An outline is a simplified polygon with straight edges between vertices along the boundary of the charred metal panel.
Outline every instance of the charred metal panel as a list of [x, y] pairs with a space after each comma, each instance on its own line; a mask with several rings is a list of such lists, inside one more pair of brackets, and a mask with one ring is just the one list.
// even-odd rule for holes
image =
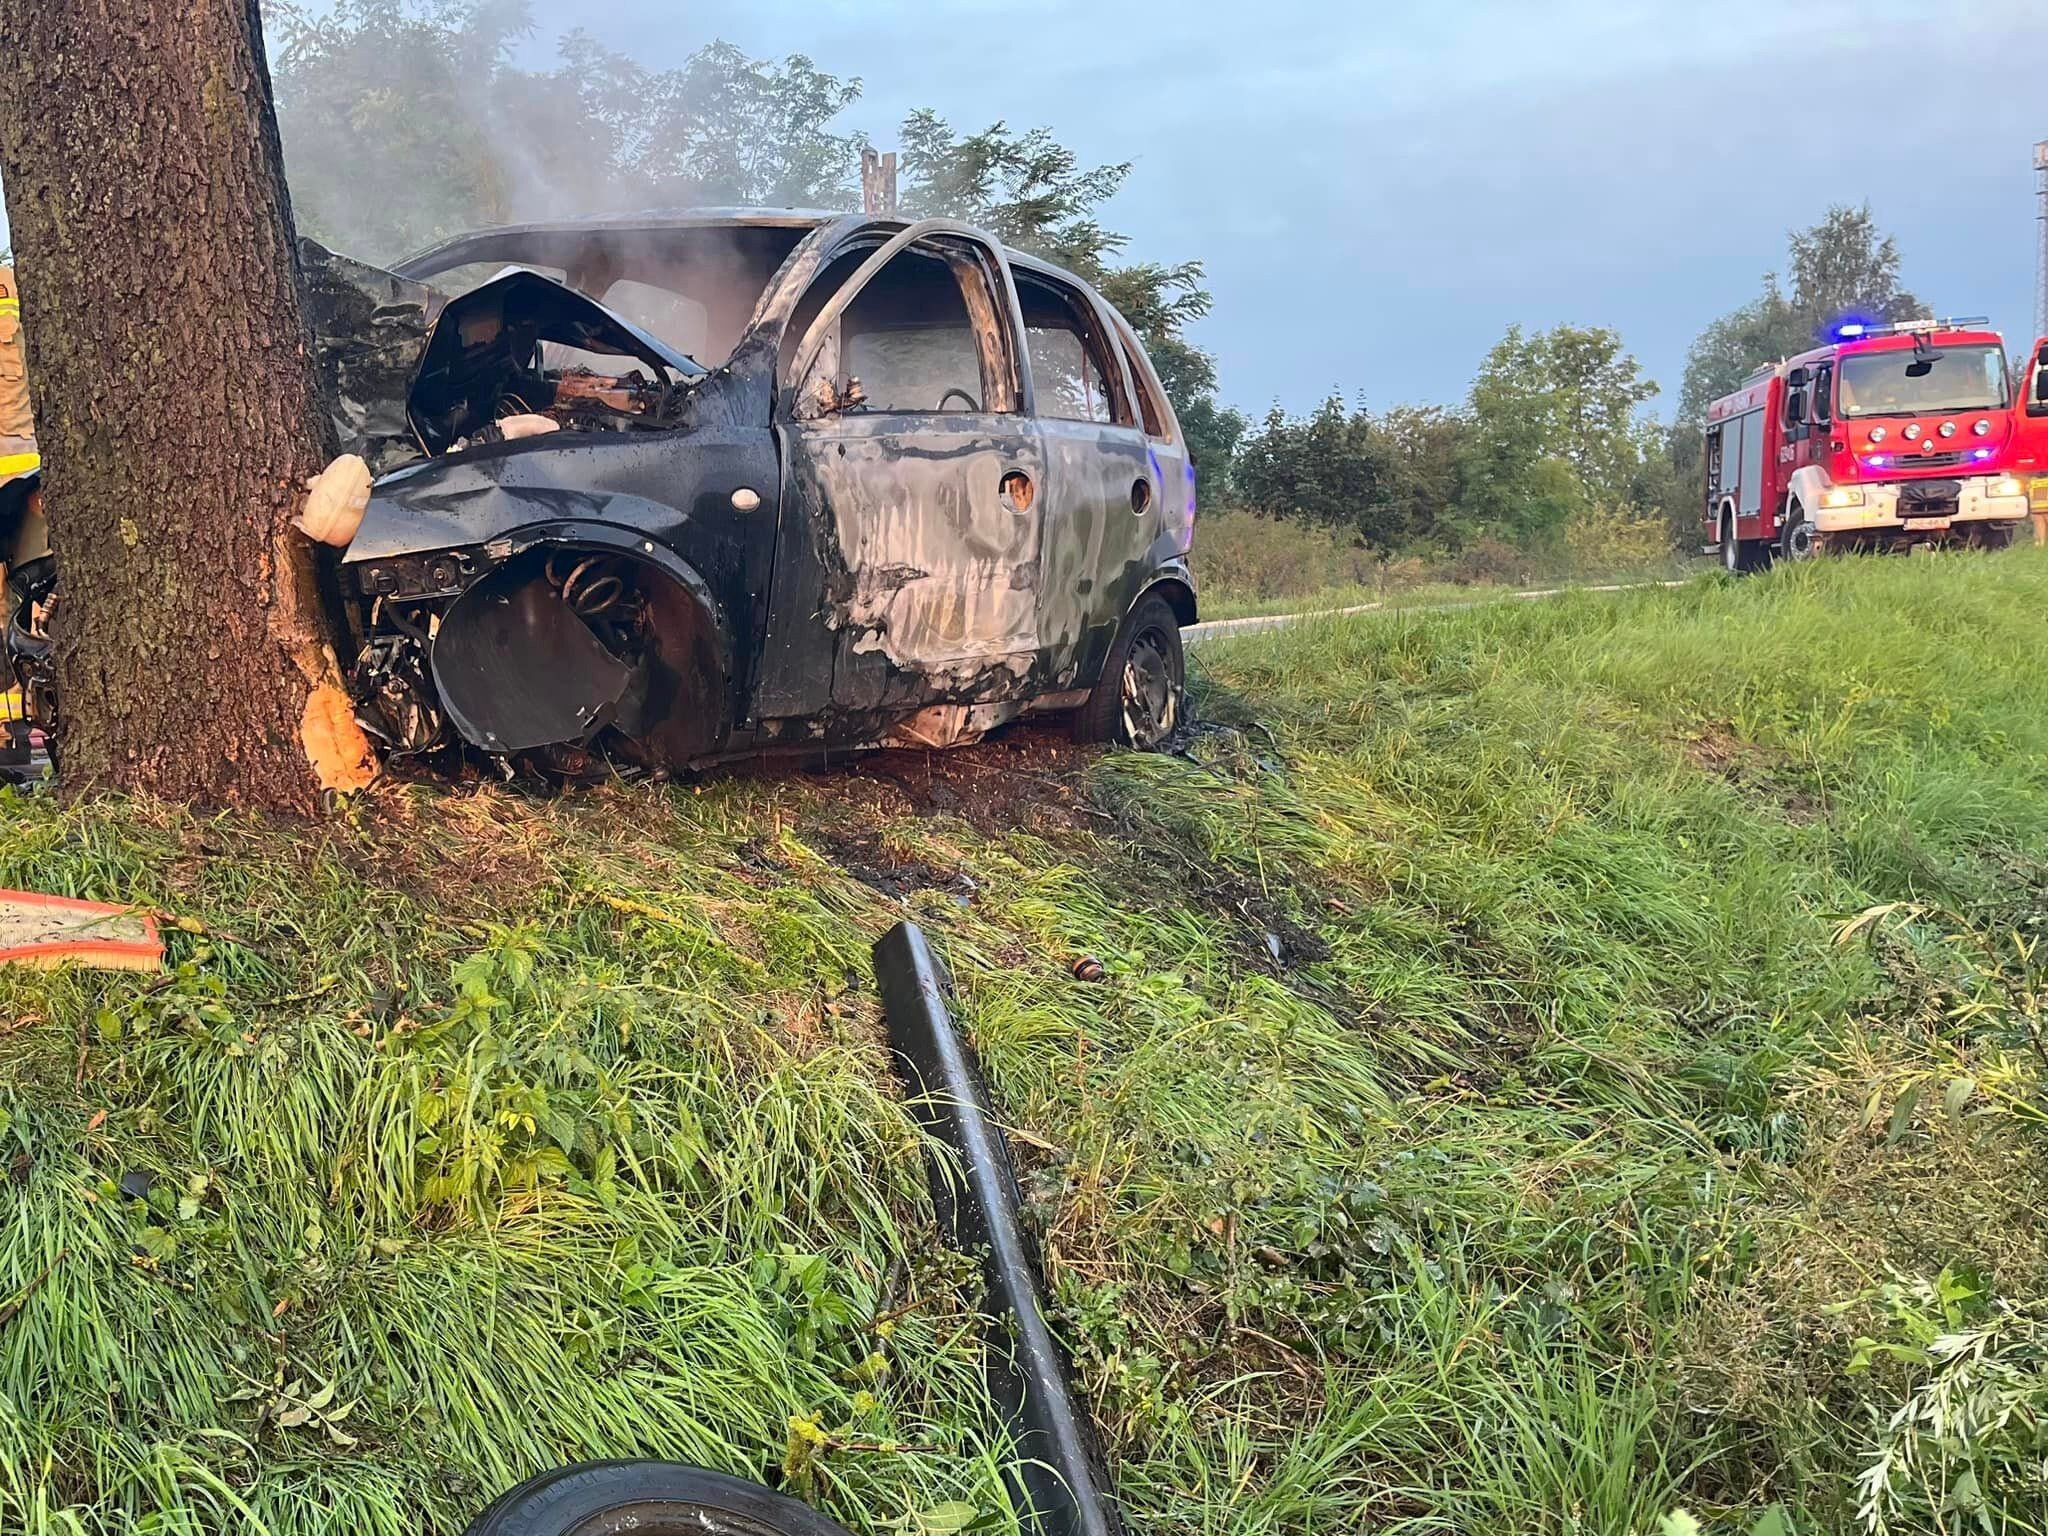
[[1040, 478], [1036, 438], [1024, 418], [937, 416], [838, 417], [799, 425], [791, 430], [791, 488], [811, 514], [826, 517], [842, 569], [829, 573], [818, 611], [840, 638], [834, 698], [860, 708], [876, 697], [883, 669], [863, 656], [927, 676], [935, 687], [981, 677], [993, 664], [1008, 666], [1021, 678], [1037, 648], [1035, 613], [1039, 532], [1036, 496], [1022, 507], [1002, 490], [1006, 475]]
[[[725, 707], [737, 719], [752, 681], [774, 560], [780, 471], [766, 424], [751, 430], [706, 426], [667, 433], [586, 436], [564, 433], [491, 446], [417, 466], [378, 483], [361, 528], [343, 559], [366, 599], [392, 591], [385, 578], [393, 562], [464, 552], [492, 565], [537, 542], [565, 542], [617, 548], [653, 558], [686, 586], [700, 582], [729, 669]], [[821, 674], [811, 707], [822, 708], [830, 700], [826, 674]]]
[[407, 424], [407, 395], [433, 325], [448, 298], [436, 289], [330, 251], [313, 240], [301, 238], [298, 250], [306, 315], [312, 334], [324, 401], [340, 452], [359, 453], [376, 475], [423, 456]]

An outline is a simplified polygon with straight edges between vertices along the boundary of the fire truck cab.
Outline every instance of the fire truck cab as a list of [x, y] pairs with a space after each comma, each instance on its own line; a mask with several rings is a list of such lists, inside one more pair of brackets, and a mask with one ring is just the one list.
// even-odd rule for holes
[[[1730, 571], [1756, 570], [1774, 558], [1802, 559], [1830, 549], [1904, 549], [1920, 542], [2004, 547], [2029, 508], [2019, 463], [2032, 436], [2022, 424], [2039, 426], [2042, 473], [2048, 476], [2048, 413], [2033, 422], [2017, 408], [2001, 338], [1974, 318], [1882, 326], [1842, 325], [1828, 344], [1760, 371], [1707, 409], [1703, 527]], [[2029, 375], [2029, 396], [2043, 381]], [[2048, 412], [2048, 395], [2036, 407]]]

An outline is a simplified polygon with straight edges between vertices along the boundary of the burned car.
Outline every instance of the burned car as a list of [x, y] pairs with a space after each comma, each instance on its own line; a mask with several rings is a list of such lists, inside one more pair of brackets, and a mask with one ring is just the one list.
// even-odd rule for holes
[[[1082, 736], [1157, 747], [1181, 718], [1183, 666], [1179, 627], [1194, 620], [1192, 467], [1164, 392], [1129, 324], [1082, 281], [955, 222], [756, 211], [508, 227], [459, 237], [385, 272], [309, 260], [309, 303], [329, 370], [338, 432], [382, 473], [338, 565], [357, 650], [351, 678], [365, 728], [395, 755], [465, 743], [495, 757], [575, 765], [592, 757], [668, 770], [786, 747], [952, 746], [1026, 712], [1071, 711]], [[415, 352], [402, 397], [393, 378]]]

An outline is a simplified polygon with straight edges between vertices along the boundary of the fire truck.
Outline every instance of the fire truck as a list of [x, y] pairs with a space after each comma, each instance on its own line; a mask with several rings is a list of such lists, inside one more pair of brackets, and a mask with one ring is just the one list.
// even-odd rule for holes
[[1757, 372], [1738, 389], [1708, 407], [1702, 520], [1709, 539], [1731, 572], [1755, 571], [1775, 558], [1804, 559], [1828, 550], [1906, 548], [1926, 542], [2005, 547], [2030, 506], [2019, 462], [2038, 435], [2042, 474], [2048, 477], [2048, 416], [2029, 418], [2016, 404], [2002, 341], [1981, 318], [1880, 325], [1843, 324], [1827, 344]]

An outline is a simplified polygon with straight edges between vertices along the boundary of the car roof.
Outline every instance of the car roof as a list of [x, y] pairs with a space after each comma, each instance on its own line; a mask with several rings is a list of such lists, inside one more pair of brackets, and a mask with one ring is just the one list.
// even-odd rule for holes
[[[723, 227], [798, 230], [805, 232], [843, 219], [864, 217], [879, 225], [909, 226], [916, 218], [904, 215], [867, 216], [816, 209], [744, 207], [719, 207], [613, 213], [566, 219], [490, 226], [456, 235], [415, 252], [391, 268], [397, 275], [414, 279], [469, 263], [516, 259], [506, 253], [517, 248], [519, 264], [533, 264], [557, 240], [565, 247], [594, 235], [632, 236]], [[1012, 265], [1052, 275], [1093, 288], [1083, 278], [1053, 262], [1006, 245], [989, 232], [976, 228], [977, 235], [1002, 250]]]

